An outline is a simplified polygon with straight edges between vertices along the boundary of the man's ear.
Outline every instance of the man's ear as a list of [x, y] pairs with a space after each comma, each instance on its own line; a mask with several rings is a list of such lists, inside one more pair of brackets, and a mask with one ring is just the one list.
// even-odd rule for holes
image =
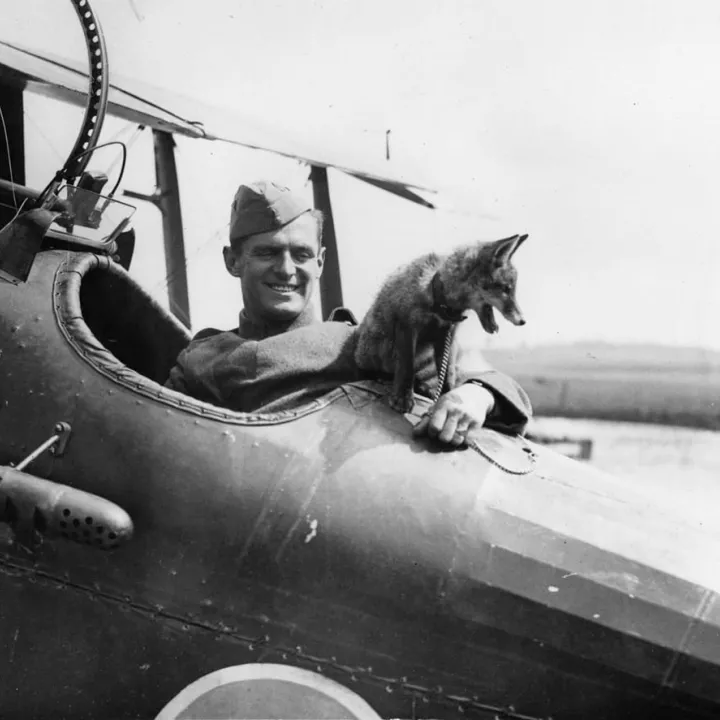
[[317, 261], [319, 269], [318, 277], [323, 273], [326, 249], [324, 246], [321, 246], [317, 257]]
[[236, 252], [232, 247], [227, 246], [223, 248], [223, 256], [226, 268], [229, 274], [235, 277], [241, 277], [241, 270], [240, 253]]

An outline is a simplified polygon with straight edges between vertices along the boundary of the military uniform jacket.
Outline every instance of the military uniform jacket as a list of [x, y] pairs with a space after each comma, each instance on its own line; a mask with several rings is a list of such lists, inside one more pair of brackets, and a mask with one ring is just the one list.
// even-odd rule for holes
[[[311, 401], [345, 383], [368, 379], [368, 374], [357, 367], [354, 361], [354, 344], [356, 328], [340, 322], [317, 322], [307, 312], [287, 326], [262, 326], [250, 321], [241, 311], [239, 328], [228, 331], [209, 329], [199, 332], [181, 353], [170, 373], [165, 386], [196, 398], [233, 410], [245, 412], [273, 412], [294, 408]], [[532, 411], [528, 397], [519, 385], [506, 375], [493, 369], [483, 357], [478, 341], [483, 332], [474, 314], [458, 326], [454, 342], [458, 384], [469, 382], [479, 383], [493, 393], [496, 403], [485, 425], [507, 432], [523, 433]], [[432, 353], [417, 358], [416, 366], [416, 392], [431, 397], [438, 381], [436, 365]]]

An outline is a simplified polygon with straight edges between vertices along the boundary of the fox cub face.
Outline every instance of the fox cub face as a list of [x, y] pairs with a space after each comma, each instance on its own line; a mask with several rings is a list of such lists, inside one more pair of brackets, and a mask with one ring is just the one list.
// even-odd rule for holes
[[497, 309], [508, 321], [517, 326], [525, 325], [525, 320], [516, 301], [517, 271], [511, 263], [511, 258], [520, 245], [527, 239], [528, 235], [517, 235], [485, 245], [480, 251], [476, 267], [470, 278], [468, 304], [478, 315], [485, 330], [490, 333], [495, 333], [498, 329], [493, 312], [493, 308]]

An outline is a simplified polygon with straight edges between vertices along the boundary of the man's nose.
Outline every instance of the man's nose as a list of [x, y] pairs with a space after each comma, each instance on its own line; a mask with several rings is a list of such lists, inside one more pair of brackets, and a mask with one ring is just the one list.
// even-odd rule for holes
[[279, 255], [278, 260], [274, 268], [276, 273], [283, 276], [292, 276], [295, 272], [295, 265], [291, 255], [288, 251]]

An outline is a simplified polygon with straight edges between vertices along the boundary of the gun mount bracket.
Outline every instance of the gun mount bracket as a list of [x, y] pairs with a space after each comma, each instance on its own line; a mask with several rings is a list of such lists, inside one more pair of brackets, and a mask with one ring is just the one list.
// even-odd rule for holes
[[54, 457], [61, 457], [65, 452], [72, 430], [70, 424], [63, 421], [56, 423], [53, 430], [54, 434], [49, 439], [45, 441], [25, 458], [15, 466], [15, 470], [22, 471], [32, 462], [45, 452], [49, 450]]
[[54, 425], [54, 433], [57, 438], [56, 442], [50, 449], [50, 453], [55, 457], [60, 457], [64, 455], [71, 435], [72, 429], [69, 423], [62, 421]]

